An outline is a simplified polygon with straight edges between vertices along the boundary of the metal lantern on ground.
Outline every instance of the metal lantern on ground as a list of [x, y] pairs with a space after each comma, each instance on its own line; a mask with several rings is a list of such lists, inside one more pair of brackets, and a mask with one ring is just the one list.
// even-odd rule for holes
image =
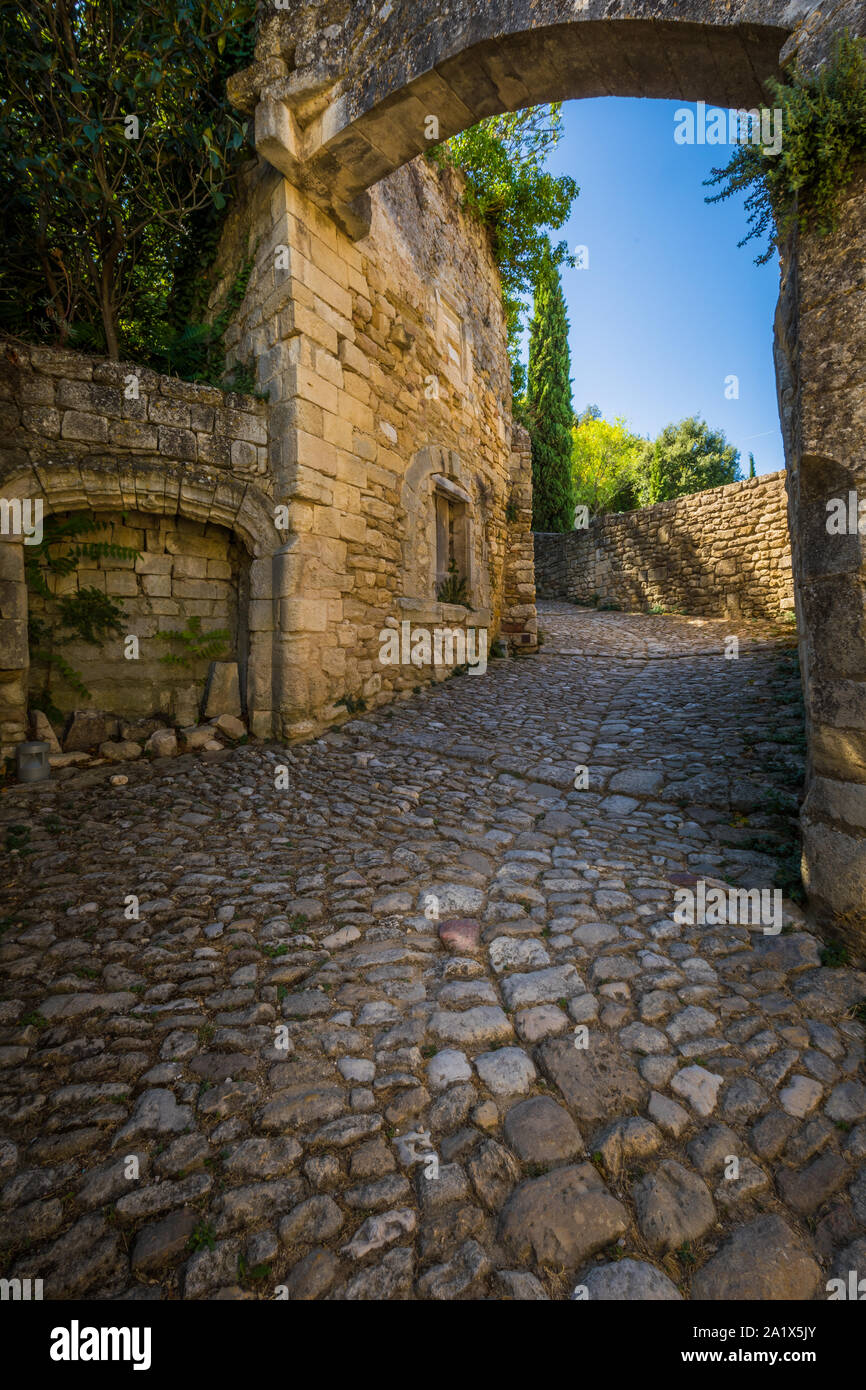
[[22, 783], [34, 783], [49, 779], [51, 771], [49, 761], [49, 744], [44, 741], [28, 741], [16, 746], [16, 771], [18, 781]]

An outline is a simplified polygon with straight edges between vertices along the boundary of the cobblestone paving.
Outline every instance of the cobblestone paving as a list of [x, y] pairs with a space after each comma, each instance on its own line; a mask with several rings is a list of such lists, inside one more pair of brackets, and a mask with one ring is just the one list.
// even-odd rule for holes
[[[42, 1277], [46, 1298], [560, 1299], [581, 1285], [590, 1298], [825, 1298], [827, 1279], [866, 1268], [866, 1109], [862, 1022], [866, 977], [845, 964], [827, 968], [797, 906], [785, 899], [784, 930], [773, 936], [755, 924], [678, 925], [674, 893], [697, 884], [767, 888], [790, 861], [790, 817], [802, 770], [802, 713], [789, 639], [766, 625], [598, 613], [542, 604], [543, 654], [444, 683], [294, 750], [260, 746], [125, 766], [126, 786], [109, 785], [110, 766], [0, 797], [6, 845], [0, 1022], [0, 1262], [7, 1277]], [[743, 639], [738, 662], [721, 655], [731, 631]], [[575, 790], [575, 767], [588, 767], [589, 787]]]

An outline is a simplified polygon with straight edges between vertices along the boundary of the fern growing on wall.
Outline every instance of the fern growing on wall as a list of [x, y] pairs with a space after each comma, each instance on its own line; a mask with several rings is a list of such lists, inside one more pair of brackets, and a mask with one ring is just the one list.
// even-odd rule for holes
[[53, 676], [59, 675], [77, 695], [87, 700], [91, 695], [80, 674], [63, 656], [59, 648], [78, 642], [102, 647], [112, 634], [123, 632], [124, 609], [121, 604], [94, 586], [79, 588], [77, 592], [56, 598], [50, 581], [73, 574], [82, 558], [136, 558], [140, 551], [100, 539], [84, 539], [111, 527], [109, 522], [99, 520], [91, 513], [77, 512], [64, 517], [51, 515], [44, 519], [42, 540], [35, 546], [25, 546], [25, 571], [29, 593], [41, 596], [46, 602], [45, 616], [30, 612], [28, 619], [31, 665], [43, 673], [38, 705], [49, 718], [62, 719], [63, 715], [54, 702], [52, 691]]
[[218, 660], [225, 656], [225, 645], [231, 634], [225, 629], [214, 629], [203, 633], [200, 618], [195, 616], [188, 619], [184, 629], [176, 629], [161, 631], [156, 634], [157, 639], [178, 644], [180, 650], [163, 654], [160, 658], [161, 663], [191, 668], [200, 662]]
[[469, 607], [466, 578], [460, 575], [453, 557], [449, 562], [448, 575], [438, 586], [436, 591], [437, 598], [440, 602]]

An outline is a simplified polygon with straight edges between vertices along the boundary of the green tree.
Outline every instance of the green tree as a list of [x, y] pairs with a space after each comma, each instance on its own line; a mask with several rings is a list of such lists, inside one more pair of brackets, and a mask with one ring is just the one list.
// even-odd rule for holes
[[573, 420], [567, 314], [560, 276], [553, 254], [548, 250], [542, 257], [530, 333], [527, 397], [532, 447], [533, 503], [533, 528], [542, 531], [567, 531], [573, 529], [574, 519], [571, 460], [572, 447], [571, 430]]
[[246, 126], [228, 106], [224, 78], [250, 58], [256, 0], [1, 0], [0, 15], [2, 94], [0, 98], [0, 201], [8, 206], [0, 225], [4, 271], [0, 295], [0, 324], [31, 337], [34, 331], [106, 351], [112, 359], [164, 320], [178, 262], [185, 256], [199, 219], [223, 210], [246, 142]]
[[756, 477], [756, 469], [754, 455], [751, 451], [749, 457], [749, 472], [748, 476], [750, 479]]
[[546, 229], [557, 230], [565, 224], [580, 188], [569, 175], [554, 176], [544, 169], [545, 163], [562, 135], [561, 102], [487, 118], [433, 150], [432, 157], [438, 162], [458, 167], [467, 179], [463, 205], [488, 227], [501, 278], [512, 371], [512, 385], [517, 415], [522, 413], [527, 374], [519, 354], [519, 342], [528, 296], [537, 284], [545, 258], [551, 254], [555, 265], [574, 264], [564, 240], [552, 248]]
[[574, 503], [587, 506], [591, 515], [630, 510], [640, 505], [640, 476], [647, 457], [648, 441], [630, 432], [624, 418], [616, 417], [612, 422], [604, 419], [597, 407], [590, 407], [576, 420], [572, 429], [572, 453], [571, 457]]
[[663, 429], [648, 451], [648, 466], [641, 485], [641, 504], [647, 505], [724, 485], [740, 479], [739, 452], [728, 443], [723, 432], [711, 430], [705, 422], [697, 417], [691, 417], [676, 424], [670, 424]]

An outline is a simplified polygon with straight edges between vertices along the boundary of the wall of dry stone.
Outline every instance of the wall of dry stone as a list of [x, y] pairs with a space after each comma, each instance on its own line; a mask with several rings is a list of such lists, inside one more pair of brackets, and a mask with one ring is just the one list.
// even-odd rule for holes
[[613, 514], [594, 520], [587, 529], [564, 534], [539, 533], [535, 534], [535, 568], [538, 597], [615, 603], [624, 609], [677, 608], [691, 615], [776, 618], [794, 608], [793, 587], [784, 472], [778, 472], [626, 513]]
[[65, 465], [77, 461], [90, 462], [105, 451], [146, 460], [156, 458], [215, 466], [252, 479], [267, 474], [267, 424], [265, 404], [253, 397], [167, 377], [132, 363], [116, 363], [74, 352], [8, 343], [0, 357], [0, 426], [3, 432], [3, 467], [9, 469], [17, 461]]

